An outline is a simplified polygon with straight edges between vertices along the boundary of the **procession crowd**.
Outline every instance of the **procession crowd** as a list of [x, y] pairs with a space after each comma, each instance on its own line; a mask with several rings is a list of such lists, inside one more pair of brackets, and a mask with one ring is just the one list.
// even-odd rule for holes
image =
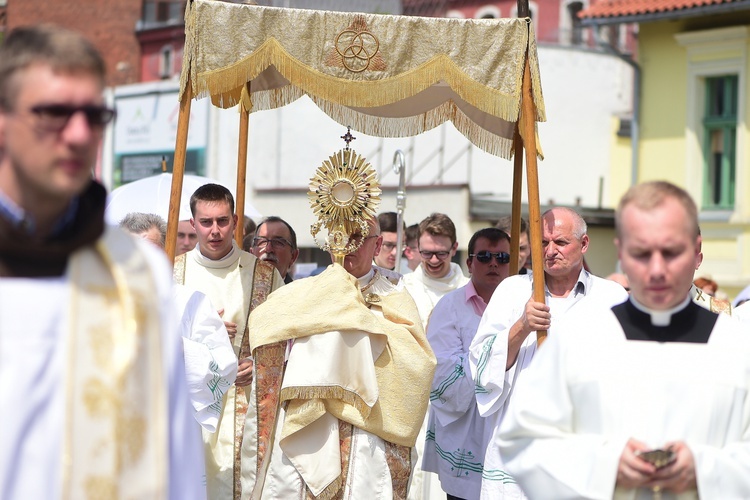
[[[165, 254], [166, 223], [158, 214], [130, 213], [116, 228], [104, 225], [106, 190], [90, 176], [104, 130], [116, 115], [103, 101], [104, 65], [96, 49], [76, 33], [50, 26], [14, 29], [0, 48], [0, 404], [5, 414], [0, 431], [0, 499], [75, 498], [271, 499], [304, 498], [452, 499], [583, 498], [750, 498], [750, 307], [741, 293], [734, 304], [715, 296], [718, 286], [706, 277], [693, 283], [703, 258], [697, 207], [687, 191], [664, 180], [633, 185], [620, 200], [615, 213], [615, 244], [622, 273], [609, 279], [592, 275], [584, 261], [591, 248], [586, 221], [572, 208], [557, 206], [541, 214], [541, 261], [531, 259], [528, 222], [523, 219], [516, 233], [508, 216], [470, 236], [465, 261], [459, 263], [456, 227], [447, 215], [436, 212], [408, 228], [392, 211], [369, 217], [348, 237], [356, 249], [315, 276], [292, 279], [299, 252], [295, 229], [280, 216], [267, 217], [246, 228], [242, 246], [234, 241], [238, 221], [232, 192], [217, 183], [201, 186], [190, 197], [191, 219], [178, 222], [177, 257], [170, 263]], [[518, 274], [510, 275], [511, 254], [518, 255]]]

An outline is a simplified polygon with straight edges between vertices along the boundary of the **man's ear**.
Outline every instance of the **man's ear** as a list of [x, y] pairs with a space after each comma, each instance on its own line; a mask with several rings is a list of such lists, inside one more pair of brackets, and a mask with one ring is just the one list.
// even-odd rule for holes
[[195, 229], [196, 231], [196, 227], [194, 218], [191, 217], [189, 220], [190, 224], [194, 231]]
[[291, 265], [294, 265], [299, 255], [299, 249], [297, 249], [292, 252], [292, 257], [290, 265], [291, 268]]
[[450, 253], [451, 252], [450, 256], [451, 258], [454, 257], [457, 251], [458, 247], [458, 241], [457, 241], [452, 245]]
[[581, 244], [582, 248], [581, 249], [582, 253], [585, 253], [587, 251], [589, 244], [589, 238], [587, 234], [584, 234], [581, 239]]
[[696, 244], [695, 270], [699, 270], [698, 269], [702, 263], [703, 259], [702, 246], [702, 236], [700, 235], [697, 237]]

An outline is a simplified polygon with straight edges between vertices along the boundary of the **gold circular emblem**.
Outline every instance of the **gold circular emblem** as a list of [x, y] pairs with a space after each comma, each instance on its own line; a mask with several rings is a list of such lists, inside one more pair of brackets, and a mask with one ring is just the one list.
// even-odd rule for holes
[[379, 41], [373, 34], [368, 31], [362, 31], [347, 29], [339, 33], [335, 41], [335, 49], [342, 59], [342, 63], [346, 69], [356, 73], [365, 71], [369, 66], [372, 59], [377, 53], [379, 49]]

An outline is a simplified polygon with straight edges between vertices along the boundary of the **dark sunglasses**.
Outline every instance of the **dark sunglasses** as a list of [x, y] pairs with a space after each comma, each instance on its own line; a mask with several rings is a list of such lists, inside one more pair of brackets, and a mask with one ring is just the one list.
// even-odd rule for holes
[[495, 253], [488, 251], [483, 251], [474, 254], [470, 254], [469, 257], [475, 257], [479, 262], [484, 263], [489, 263], [493, 256], [499, 264], [508, 264], [510, 261], [510, 254], [503, 252], [499, 252]]
[[72, 116], [79, 112], [83, 113], [90, 127], [101, 127], [111, 122], [116, 117], [116, 110], [104, 106], [92, 105], [74, 106], [63, 104], [42, 104], [34, 106], [30, 109], [38, 118], [43, 126], [48, 129], [58, 131], [64, 129]]

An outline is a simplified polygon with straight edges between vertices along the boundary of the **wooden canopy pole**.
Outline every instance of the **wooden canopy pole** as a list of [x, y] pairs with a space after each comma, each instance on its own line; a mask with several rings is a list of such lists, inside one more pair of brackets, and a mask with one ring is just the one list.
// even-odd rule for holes
[[[524, 144], [527, 170], [527, 180], [529, 215], [529, 231], [532, 261], [533, 265], [533, 299], [538, 302], [545, 302], [544, 285], [544, 272], [542, 242], [542, 228], [539, 195], [537, 159], [536, 130], [535, 126], [536, 118], [535, 106], [533, 100], [531, 79], [527, 44], [522, 86], [522, 104], [520, 124]], [[517, 0], [517, 7], [518, 17], [530, 18], [530, 12], [528, 0]], [[546, 338], [548, 331], [537, 331], [537, 346], [541, 345]]]
[[[239, 140], [237, 170], [236, 199], [236, 211], [238, 222], [235, 231], [235, 240], [238, 246], [242, 248], [244, 233], [244, 217], [245, 199], [248, 147], [249, 125], [249, 110], [246, 110], [242, 104], [240, 105]], [[249, 84], [247, 84], [247, 90], [249, 95]]]
[[520, 236], [521, 220], [521, 202], [522, 188], [523, 166], [523, 143], [517, 125], [514, 134], [514, 164], [512, 194], [511, 236], [511, 258], [509, 271], [511, 276], [519, 273]]
[[[526, 162], [529, 214], [530, 243], [533, 268], [533, 297], [535, 301], [545, 303], [544, 287], [545, 283], [542, 243], [542, 227], [539, 194], [537, 163], [537, 152], [535, 122], [535, 106], [532, 99], [530, 68], [527, 55], [524, 71], [522, 89], [522, 110], [521, 125], [523, 129]], [[541, 345], [547, 335], [547, 331], [537, 331], [537, 344]]]
[[192, 89], [190, 80], [188, 76], [185, 91], [180, 102], [174, 159], [173, 164], [171, 190], [169, 211], [167, 231], [165, 245], [165, 249], [171, 263], [174, 261], [176, 247], [177, 231], [185, 166], [187, 141], [192, 97]]

